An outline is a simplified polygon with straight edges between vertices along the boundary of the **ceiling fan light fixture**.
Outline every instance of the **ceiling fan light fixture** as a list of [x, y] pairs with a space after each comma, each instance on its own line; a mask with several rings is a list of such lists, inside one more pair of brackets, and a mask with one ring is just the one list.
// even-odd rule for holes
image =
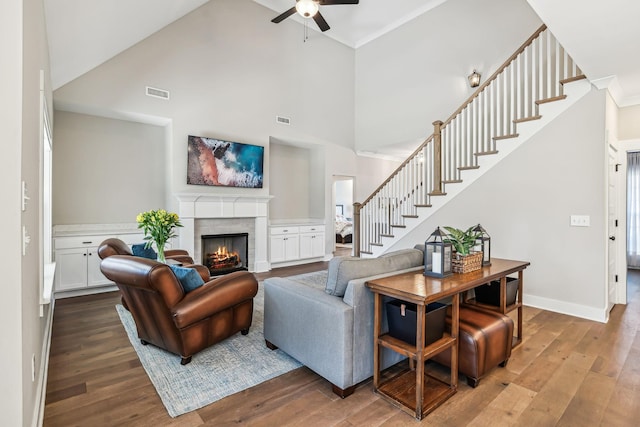
[[296, 10], [302, 17], [306, 18], [310, 18], [314, 16], [318, 13], [319, 9], [319, 4], [312, 0], [298, 0], [295, 6]]

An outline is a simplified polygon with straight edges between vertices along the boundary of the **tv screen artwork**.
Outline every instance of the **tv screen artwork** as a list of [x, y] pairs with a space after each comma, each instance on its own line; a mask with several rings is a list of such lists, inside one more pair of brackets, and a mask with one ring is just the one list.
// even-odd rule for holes
[[203, 137], [188, 136], [188, 153], [187, 184], [198, 185], [223, 186], [253, 188], [263, 188], [263, 169], [264, 147]]

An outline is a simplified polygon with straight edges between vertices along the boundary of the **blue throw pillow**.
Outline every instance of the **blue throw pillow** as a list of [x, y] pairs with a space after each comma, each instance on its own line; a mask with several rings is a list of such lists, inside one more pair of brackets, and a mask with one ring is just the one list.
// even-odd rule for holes
[[132, 252], [134, 256], [136, 256], [150, 259], [155, 260], [157, 259], [157, 254], [153, 249], [152, 247], [146, 248], [145, 247], [146, 244], [142, 243], [143, 244], [133, 244], [132, 247]]
[[205, 283], [204, 281], [196, 269], [176, 266], [170, 264], [170, 267], [173, 271], [176, 276], [181, 283], [185, 293], [187, 293], [196, 289], [201, 286]]

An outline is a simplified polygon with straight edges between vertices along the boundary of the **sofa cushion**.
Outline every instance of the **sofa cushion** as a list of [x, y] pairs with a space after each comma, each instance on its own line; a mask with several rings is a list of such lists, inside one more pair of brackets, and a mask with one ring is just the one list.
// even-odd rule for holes
[[171, 265], [170, 266], [183, 288], [186, 294], [187, 293], [196, 289], [201, 286], [205, 283], [201, 276], [195, 268], [188, 268]]
[[132, 247], [132, 252], [134, 256], [150, 259], [155, 260], [157, 259], [157, 253], [151, 247], [147, 248], [145, 248], [146, 244], [142, 243], [140, 244], [133, 244]]
[[327, 281], [325, 292], [331, 295], [343, 297], [350, 280], [363, 278], [423, 265], [423, 252], [417, 249], [406, 249], [388, 253], [377, 258], [337, 257], [329, 261]]

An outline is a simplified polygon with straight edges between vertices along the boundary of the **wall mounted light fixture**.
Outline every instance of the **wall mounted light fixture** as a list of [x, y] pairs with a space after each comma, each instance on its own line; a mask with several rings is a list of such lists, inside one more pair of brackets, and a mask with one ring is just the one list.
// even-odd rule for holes
[[478, 87], [480, 84], [481, 74], [479, 73], [474, 69], [472, 73], [468, 76], [469, 83], [472, 88]]

